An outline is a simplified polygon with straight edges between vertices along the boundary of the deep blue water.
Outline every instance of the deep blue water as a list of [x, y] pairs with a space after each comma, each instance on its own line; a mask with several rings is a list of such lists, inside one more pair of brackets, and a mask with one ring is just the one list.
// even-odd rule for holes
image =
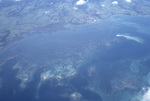
[[[134, 95], [141, 91], [143, 86], [148, 86], [147, 82], [142, 79], [150, 72], [149, 65], [150, 67], [149, 61], [150, 59], [145, 60], [142, 58], [149, 58], [150, 52], [150, 33], [148, 33], [149, 29], [150, 21], [150, 17], [123, 16], [114, 16], [108, 19], [95, 24], [81, 25], [66, 25], [66, 30], [63, 30], [52, 33], [48, 33], [42, 34], [38, 33], [24, 38], [13, 43], [8, 46], [0, 52], [0, 60], [3, 61], [7, 58], [15, 56], [17, 58], [11, 59], [1, 66], [0, 77], [2, 80], [0, 91], [0, 101], [9, 101], [13, 99], [13, 101], [126, 101], [132, 99]], [[20, 86], [21, 80], [16, 78], [16, 74], [19, 70], [11, 68], [21, 59], [29, 60], [28, 61], [27, 65], [31, 64], [44, 65], [43, 63], [48, 59], [53, 59], [66, 58], [66, 52], [72, 51], [72, 55], [69, 55], [70, 59], [77, 59], [75, 53], [81, 52], [85, 60], [79, 68], [77, 69], [78, 73], [75, 77], [63, 80], [62, 82], [66, 82], [67, 85], [61, 86], [55, 86], [58, 82], [57, 80], [45, 81], [41, 86], [39, 90], [37, 90], [40, 80], [41, 68], [36, 68], [36, 72], [33, 77], [32, 81], [29, 82], [24, 90], [20, 90]], [[135, 78], [136, 82], [133, 83], [133, 86], [136, 85], [137, 89], [128, 88], [117, 90], [114, 85], [118, 85], [113, 82], [117, 82], [118, 78], [131, 78]], [[134, 60], [140, 60], [140, 72], [136, 73], [131, 71], [129, 67]], [[130, 40], [123, 37], [116, 37], [117, 34], [125, 35], [134, 37], [142, 39], [145, 42], [141, 43], [134, 40]], [[78, 92], [82, 95], [82, 99], [78, 100], [69, 99], [72, 92]], [[92, 72], [90, 77], [88, 70], [93, 66], [96, 71]], [[63, 57], [56, 56], [56, 53], [62, 52], [65, 51], [62, 56]], [[38, 92], [38, 98], [36, 98], [37, 94]]]

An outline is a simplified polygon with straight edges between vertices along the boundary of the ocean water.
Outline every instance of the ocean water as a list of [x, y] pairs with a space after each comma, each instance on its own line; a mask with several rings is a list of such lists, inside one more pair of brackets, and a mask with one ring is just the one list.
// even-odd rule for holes
[[[22, 39], [16, 41], [8, 46], [0, 52], [1, 67], [0, 72], [0, 101], [9, 101], [13, 99], [13, 101], [81, 101], [146, 101], [144, 95], [147, 94], [148, 88], [150, 84], [148, 81], [149, 77], [150, 67], [149, 69], [150, 63], [150, 32], [149, 34], [150, 16], [141, 17], [143, 16], [124, 16], [120, 15], [118, 16], [114, 16], [108, 19], [95, 24], [79, 25], [65, 25], [65, 30], [62, 30], [51, 33], [47, 32], [34, 34], [30, 36], [26, 36]], [[72, 65], [67, 70], [76, 72], [76, 75], [69, 77], [63, 76], [69, 72], [65, 70], [58, 70], [60, 63], [64, 66]], [[50, 80], [50, 79], [43, 81], [41, 79], [41, 74], [48, 70], [51, 70], [50, 74], [54, 79]], [[21, 76], [17, 76], [22, 73], [26, 73], [24, 78], [28, 78], [29, 81], [24, 83]], [[21, 69], [14, 69], [17, 63], [23, 68]], [[64, 79], [56, 79], [57, 76], [60, 76]], [[22, 88], [21, 83], [26, 87]], [[51, 69], [54, 65], [55, 69]], [[2, 62], [6, 62], [3, 65]], [[15, 57], [12, 59], [10, 58]], [[34, 67], [31, 69], [29, 68]]]

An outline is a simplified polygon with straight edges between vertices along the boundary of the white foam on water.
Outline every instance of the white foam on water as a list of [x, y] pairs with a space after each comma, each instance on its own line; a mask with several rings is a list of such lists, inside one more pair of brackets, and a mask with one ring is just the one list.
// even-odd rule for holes
[[125, 35], [118, 34], [115, 36], [119, 37], [123, 37], [129, 40], [131, 40], [135, 41], [139, 43], [144, 43], [144, 40], [141, 38], [133, 36]]

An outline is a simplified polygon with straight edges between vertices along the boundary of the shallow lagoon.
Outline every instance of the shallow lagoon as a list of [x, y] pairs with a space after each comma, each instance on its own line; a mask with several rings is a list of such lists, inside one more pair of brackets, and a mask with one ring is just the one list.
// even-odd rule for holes
[[[150, 48], [149, 39], [150, 35], [149, 30], [150, 18], [149, 16], [145, 17], [114, 16], [97, 24], [79, 25], [68, 25], [64, 26], [66, 30], [57, 31], [53, 33], [49, 33], [41, 34], [37, 32], [30, 36], [25, 36], [24, 38], [13, 43], [8, 46], [0, 52], [1, 60], [1, 70], [0, 68], [1, 76], [0, 74], [1, 81], [0, 100], [4, 101], [11, 100], [7, 98], [6, 88], [9, 93], [10, 98], [19, 101], [19, 100], [26, 101], [38, 101], [44, 99], [44, 101], [52, 100], [59, 101], [79, 101], [114, 101], [139, 100], [144, 99], [144, 95], [148, 91], [149, 83], [147, 79], [149, 79], [148, 75], [150, 71], [149, 66], [150, 56]], [[10, 78], [15, 79], [15, 83], [10, 85], [8, 80]], [[30, 93], [29, 98], [24, 98], [29, 91]], [[6, 74], [10, 71], [12, 76]], [[142, 42], [136, 40], [143, 40]], [[75, 95], [76, 99], [75, 97], [71, 95]]]

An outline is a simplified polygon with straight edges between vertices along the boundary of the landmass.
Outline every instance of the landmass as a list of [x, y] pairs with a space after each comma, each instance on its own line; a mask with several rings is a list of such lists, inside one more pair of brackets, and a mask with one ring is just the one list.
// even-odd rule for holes
[[21, 38], [24, 35], [28, 35], [39, 32], [44, 33], [40, 30], [46, 30], [50, 32], [58, 30], [63, 29], [63, 25], [68, 24], [83, 24], [96, 23], [104, 19], [106, 19], [114, 15], [133, 15], [131, 16], [139, 15], [143, 16], [150, 15], [150, 1], [148, 0], [140, 1], [142, 0], [120, 0], [118, 1], [106, 0], [60, 0], [62, 1], [55, 0], [1, 0], [0, 3], [0, 49], [2, 49], [14, 41]]

